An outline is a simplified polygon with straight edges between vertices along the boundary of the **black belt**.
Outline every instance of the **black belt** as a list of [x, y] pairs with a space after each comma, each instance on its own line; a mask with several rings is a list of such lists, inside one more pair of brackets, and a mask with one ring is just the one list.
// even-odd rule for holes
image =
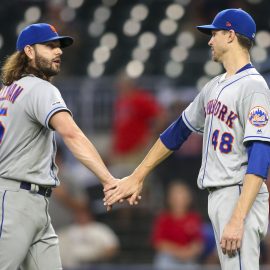
[[[38, 187], [38, 189], [36, 193], [42, 195], [46, 197], [50, 197], [52, 192], [52, 188], [50, 187], [46, 187], [37, 185]], [[21, 182], [20, 187], [22, 189], [29, 190], [30, 192], [31, 188], [31, 183], [25, 182]]]
[[234, 186], [244, 186], [241, 184], [233, 184], [235, 185], [221, 186], [211, 187], [207, 187], [208, 192], [211, 193], [220, 189]]
[[211, 193], [217, 190], [225, 187], [226, 186], [221, 186], [219, 187], [207, 187], [208, 192]]

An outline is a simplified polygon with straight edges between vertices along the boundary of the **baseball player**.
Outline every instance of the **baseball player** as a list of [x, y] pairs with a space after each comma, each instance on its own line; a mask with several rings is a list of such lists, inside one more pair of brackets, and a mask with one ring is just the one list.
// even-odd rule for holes
[[165, 130], [142, 162], [129, 177], [124, 178], [111, 191], [109, 185], [105, 192], [105, 205], [109, 205], [128, 195], [132, 195], [130, 202], [141, 192], [144, 178], [153, 168], [180, 146], [193, 131], [203, 134], [203, 154], [201, 167], [198, 178], [198, 187], [209, 191], [208, 204], [208, 212], [214, 229], [220, 262], [223, 269], [228, 270], [255, 270], [259, 269], [260, 241], [267, 231], [268, 223], [268, 193], [264, 180], [266, 179], [270, 160], [270, 125], [269, 121], [270, 105], [270, 93], [265, 81], [255, 68], [251, 65], [249, 52], [255, 36], [256, 28], [255, 22], [249, 14], [240, 9], [227, 9], [218, 13], [211, 24], [196, 27], [202, 32], [211, 35], [209, 43], [212, 53], [212, 59], [223, 64], [226, 73], [216, 77], [209, 82], [175, 122]]
[[58, 245], [58, 239], [53, 229], [48, 211], [48, 200], [54, 187], [58, 186], [57, 170], [54, 160], [56, 149], [54, 131], [58, 132], [75, 157], [98, 176], [104, 186], [115, 180], [108, 171], [95, 148], [75, 123], [58, 89], [51, 84], [51, 78], [59, 73], [61, 64], [62, 48], [69, 46], [74, 42], [70, 36], [59, 36], [54, 27], [44, 23], [28, 25], [18, 36], [16, 52], [9, 57], [3, 65], [1, 77], [4, 86], [0, 92], [0, 243], [0, 270], [7, 270], [23, 269], [32, 270], [57, 270], [62, 269]]

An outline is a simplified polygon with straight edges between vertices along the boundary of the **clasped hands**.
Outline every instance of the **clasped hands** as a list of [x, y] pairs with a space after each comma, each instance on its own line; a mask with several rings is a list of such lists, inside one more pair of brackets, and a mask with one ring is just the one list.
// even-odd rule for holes
[[132, 175], [129, 176], [121, 179], [116, 179], [104, 185], [104, 190], [103, 188], [104, 194], [104, 204], [107, 208], [108, 211], [111, 210], [113, 204], [127, 200], [130, 205], [136, 205], [138, 204], [141, 197], [140, 195], [142, 190], [143, 185], [143, 181], [141, 181], [137, 178]]

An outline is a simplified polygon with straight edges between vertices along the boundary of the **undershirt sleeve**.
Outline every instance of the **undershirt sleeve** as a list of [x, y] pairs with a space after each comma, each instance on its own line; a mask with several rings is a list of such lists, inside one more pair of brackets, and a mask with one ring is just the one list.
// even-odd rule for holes
[[181, 146], [186, 140], [188, 138], [192, 131], [188, 128], [184, 121], [183, 120], [181, 115], [177, 120], [170, 125], [160, 136], [160, 138], [163, 144], [169, 149], [173, 151], [178, 150]]
[[261, 141], [254, 141], [247, 146], [248, 160], [247, 174], [253, 174], [262, 177], [263, 179], [267, 179], [268, 172], [270, 161], [270, 143]]

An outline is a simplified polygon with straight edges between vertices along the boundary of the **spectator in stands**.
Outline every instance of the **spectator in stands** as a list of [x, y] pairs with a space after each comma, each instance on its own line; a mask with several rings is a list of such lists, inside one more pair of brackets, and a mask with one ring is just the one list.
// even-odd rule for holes
[[144, 154], [148, 146], [152, 141], [153, 137], [156, 138], [161, 130], [164, 128], [165, 120], [165, 112], [161, 105], [158, 101], [154, 94], [150, 91], [137, 86], [134, 80], [129, 77], [125, 72], [121, 72], [116, 81], [116, 88], [117, 92], [113, 110], [114, 109], [112, 135], [112, 146], [111, 161], [115, 163], [127, 164], [132, 162], [130, 168], [134, 168], [134, 162], [137, 166], [137, 163]]
[[59, 231], [58, 233], [60, 245], [60, 252], [63, 265], [65, 267], [75, 268], [88, 265], [95, 263], [108, 262], [114, 258], [119, 250], [119, 242], [118, 238], [111, 228], [104, 223], [95, 221], [93, 216], [89, 208], [82, 208], [78, 211], [74, 213], [75, 222]]
[[167, 201], [168, 207], [163, 213], [159, 214], [154, 223], [152, 238], [153, 243], [156, 253], [154, 259], [154, 264], [157, 269], [174, 269], [183, 266], [187, 266], [194, 265], [203, 251], [203, 241], [202, 228], [203, 226], [200, 214], [191, 209], [192, 205], [192, 193], [188, 186], [181, 181], [178, 181], [171, 182], [168, 190]]
[[[131, 173], [145, 154], [152, 142], [158, 137], [160, 132], [165, 128], [166, 120], [166, 112], [162, 105], [161, 105], [152, 89], [147, 89], [138, 85], [138, 83], [133, 79], [129, 77], [125, 71], [120, 71], [116, 79], [115, 84], [116, 95], [113, 106], [112, 144], [108, 159], [109, 167], [110, 172], [116, 177], [121, 178]], [[120, 227], [128, 229], [132, 224], [132, 209], [125, 204], [121, 204], [118, 209], [119, 221], [121, 221]], [[151, 193], [146, 191], [151, 188], [146, 187], [142, 196], [150, 201], [153, 201], [149, 197]], [[144, 207], [144, 205], [140, 203], [139, 207]]]

